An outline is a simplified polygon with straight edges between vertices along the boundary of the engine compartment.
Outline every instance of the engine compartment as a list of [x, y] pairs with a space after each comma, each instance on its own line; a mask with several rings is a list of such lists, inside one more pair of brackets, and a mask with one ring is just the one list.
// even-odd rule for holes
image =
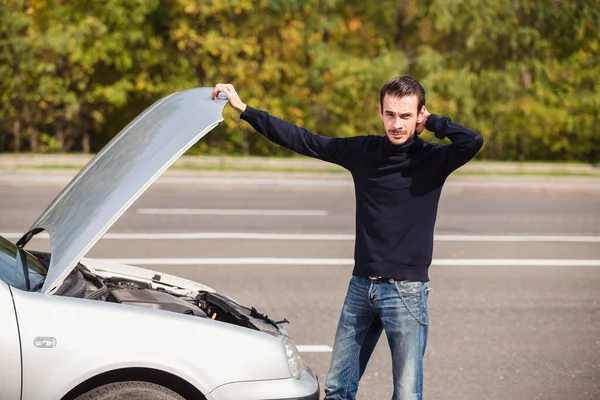
[[285, 320], [277, 322], [260, 313], [256, 309], [243, 306], [225, 296], [218, 293], [200, 291], [193, 297], [179, 295], [173, 291], [169, 291], [168, 286], [161, 282], [157, 281], [157, 287], [153, 287], [147, 282], [118, 277], [102, 278], [93, 274], [80, 263], [65, 280], [55, 294], [61, 296], [82, 298], [99, 301], [103, 301], [185, 314], [232, 324], [276, 335], [282, 333], [283, 329], [279, 324], [289, 321]]
[[174, 296], [164, 292], [153, 290], [134, 288], [117, 288], [109, 291], [106, 301], [143, 307], [163, 310], [203, 317], [207, 317], [206, 313], [189, 301]]
[[248, 308], [238, 304], [226, 297], [217, 293], [200, 291], [195, 297], [181, 296], [162, 288], [153, 288], [145, 282], [119, 278], [105, 278], [102, 282], [106, 288], [106, 294], [98, 299], [104, 301], [168, 311], [201, 317], [232, 324], [277, 335], [281, 331], [277, 323], [253, 308]]
[[[153, 286], [146, 281], [120, 277], [101, 277], [94, 274], [83, 265], [79, 263], [68, 276], [57, 290], [55, 295], [116, 303], [184, 314], [202, 318], [206, 318], [268, 333], [273, 335], [286, 334], [281, 324], [290, 322], [285, 319], [279, 321], [275, 321], [259, 312], [253, 307], [249, 308], [239, 304], [228, 297], [218, 293], [203, 291], [194, 292], [194, 296], [176, 294], [179, 288], [173, 287], [161, 281], [161, 277], [157, 274], [152, 280]], [[47, 266], [50, 260], [50, 254], [43, 252], [29, 251], [37, 258]]]

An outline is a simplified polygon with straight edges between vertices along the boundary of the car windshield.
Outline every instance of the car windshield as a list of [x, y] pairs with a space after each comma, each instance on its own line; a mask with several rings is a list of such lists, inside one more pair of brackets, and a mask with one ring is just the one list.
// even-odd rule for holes
[[10, 285], [19, 289], [28, 291], [34, 288], [40, 288], [41, 284], [45, 278], [47, 273], [46, 267], [40, 263], [38, 259], [26, 251], [21, 249], [21, 253], [24, 257], [24, 261], [19, 256], [19, 250], [17, 246], [11, 242], [0, 236], [0, 280]]

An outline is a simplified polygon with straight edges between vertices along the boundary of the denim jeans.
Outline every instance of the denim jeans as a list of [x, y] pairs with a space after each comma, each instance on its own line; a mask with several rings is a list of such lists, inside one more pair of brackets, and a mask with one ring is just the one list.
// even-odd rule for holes
[[337, 329], [330, 367], [325, 384], [326, 400], [355, 399], [359, 381], [364, 372], [370, 357], [382, 332], [385, 331], [391, 352], [394, 390], [392, 400], [421, 400], [423, 384], [423, 357], [426, 349], [429, 322], [427, 308], [429, 286], [428, 282], [417, 282], [386, 280], [373, 280], [369, 278], [353, 276], [350, 282]]

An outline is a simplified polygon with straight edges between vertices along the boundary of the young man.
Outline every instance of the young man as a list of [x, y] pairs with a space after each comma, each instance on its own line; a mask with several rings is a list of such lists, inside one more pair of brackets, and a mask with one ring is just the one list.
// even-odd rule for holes
[[[330, 368], [325, 384], [326, 400], [355, 399], [358, 384], [381, 333], [385, 331], [391, 351], [394, 388], [393, 400], [422, 400], [423, 374], [423, 361], [427, 340], [429, 321], [427, 307], [429, 288], [428, 269], [432, 260], [434, 228], [442, 186], [449, 174], [472, 159], [483, 145], [483, 139], [479, 134], [444, 117], [429, 113], [425, 107], [425, 91], [417, 81], [407, 76], [392, 78], [380, 91], [380, 110], [385, 136], [374, 135], [342, 138], [332, 138], [318, 135], [246, 105], [240, 99], [232, 85], [218, 83], [213, 90], [213, 99], [220, 91], [227, 96], [232, 107], [241, 113], [241, 118], [270, 140], [296, 152], [340, 165], [350, 171], [354, 180], [356, 200], [356, 215], [355, 264], [337, 329]], [[451, 144], [430, 143], [417, 137], [425, 128], [434, 132], [437, 138], [449, 138]]]

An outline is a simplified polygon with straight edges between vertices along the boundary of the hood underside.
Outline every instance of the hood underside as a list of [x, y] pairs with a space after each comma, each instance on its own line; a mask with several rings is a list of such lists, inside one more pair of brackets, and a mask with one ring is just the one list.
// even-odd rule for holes
[[89, 250], [144, 191], [153, 182], [188, 149], [223, 120], [222, 110], [227, 101], [222, 99], [211, 100], [212, 88], [197, 88], [175, 93], [157, 101], [128, 125], [97, 154], [61, 192], [18, 243], [24, 246], [36, 233], [46, 230], [50, 236], [51, 250], [51, 259], [42, 292], [52, 294]]

